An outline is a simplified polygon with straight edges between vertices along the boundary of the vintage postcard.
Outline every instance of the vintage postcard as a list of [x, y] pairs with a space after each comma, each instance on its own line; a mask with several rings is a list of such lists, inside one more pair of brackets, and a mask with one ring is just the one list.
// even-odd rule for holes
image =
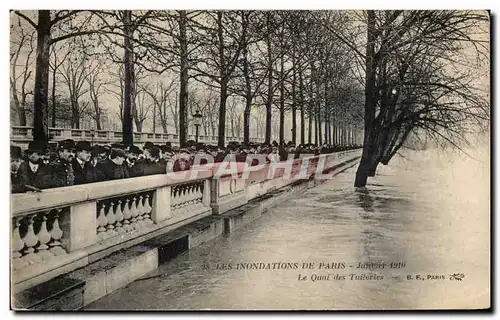
[[11, 309], [15, 311], [60, 310], [421, 310], [485, 310], [491, 308], [490, 105], [490, 15], [489, 11], [439, 10], [20, 10], [10, 10], [10, 261]]

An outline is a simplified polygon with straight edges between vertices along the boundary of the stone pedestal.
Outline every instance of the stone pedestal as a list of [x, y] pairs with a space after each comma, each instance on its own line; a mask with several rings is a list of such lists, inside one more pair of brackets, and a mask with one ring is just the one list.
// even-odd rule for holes
[[245, 194], [245, 180], [241, 178], [235, 178], [228, 176], [230, 177], [216, 178], [212, 180], [212, 191], [211, 189], [212, 198], [211, 205], [213, 209], [213, 214], [220, 214], [235, 208], [243, 205], [247, 203], [247, 198]]
[[171, 186], [164, 186], [166, 187], [161, 187], [157, 189], [153, 199], [153, 203], [151, 217], [154, 223], [158, 223], [165, 220], [172, 218], [170, 203], [171, 197]]

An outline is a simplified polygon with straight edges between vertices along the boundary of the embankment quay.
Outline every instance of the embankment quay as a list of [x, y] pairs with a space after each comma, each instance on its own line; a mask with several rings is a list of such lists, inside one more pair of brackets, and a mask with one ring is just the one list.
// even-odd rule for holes
[[12, 307], [17, 310], [79, 310], [152, 272], [181, 254], [236, 230], [259, 217], [265, 212], [303, 193], [309, 188], [328, 181], [324, 172], [334, 175], [358, 163], [361, 149], [296, 159], [289, 173], [284, 167], [269, 165], [247, 173], [244, 166], [236, 166], [236, 174], [216, 174], [217, 168], [198, 169], [196, 175], [180, 172], [167, 175], [157, 175], [44, 190], [40, 193], [12, 194], [11, 199], [12, 240], [11, 245], [12, 288], [13, 292]]

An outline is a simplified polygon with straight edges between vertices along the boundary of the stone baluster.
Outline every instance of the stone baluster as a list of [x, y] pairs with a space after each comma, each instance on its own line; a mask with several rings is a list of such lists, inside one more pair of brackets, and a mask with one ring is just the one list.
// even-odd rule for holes
[[115, 227], [115, 231], [118, 233], [124, 232], [124, 230], [122, 222], [124, 218], [124, 215], [122, 211], [122, 201], [120, 200], [118, 200], [116, 209], [115, 214], [116, 220]]
[[131, 217], [132, 217], [130, 221], [133, 228], [133, 229], [137, 229], [137, 214], [136, 199], [134, 196], [131, 201], [130, 209]]
[[140, 195], [136, 198], [137, 200], [136, 204], [137, 218], [136, 216], [138, 226], [143, 226], [143, 216], [142, 216], [144, 213], [142, 202], [142, 195]]
[[190, 195], [190, 184], [185, 184], [182, 186], [183, 192], [183, 196], [181, 199], [182, 208], [184, 208], [189, 205]]
[[63, 235], [63, 231], [60, 229], [59, 224], [59, 217], [61, 213], [62, 209], [56, 209], [55, 208], [53, 217], [52, 226], [50, 233], [52, 239], [50, 243], [49, 244], [50, 248], [49, 250], [54, 256], [58, 256], [66, 253], [66, 252], [62, 247], [62, 245], [60, 241]]
[[198, 184], [196, 181], [194, 184], [193, 182], [192, 189], [192, 204], [196, 204], [198, 201]]
[[198, 203], [202, 203], [203, 199], [203, 181], [201, 181], [197, 183], [197, 189], [196, 198]]
[[195, 203], [195, 187], [196, 189], [195, 183], [191, 183], [188, 188], [189, 188], [188, 203], [186, 204], [191, 205]]
[[191, 204], [195, 204], [197, 201], [197, 195], [198, 187], [197, 182], [194, 182], [191, 187], [192, 191], [191, 192]]
[[179, 206], [180, 202], [180, 194], [181, 190], [179, 185], [177, 185], [172, 187], [173, 196], [172, 197], [172, 204], [171, 206], [172, 210], [177, 210]]
[[182, 194], [182, 198], [180, 199], [181, 203], [181, 208], [185, 209], [184, 208], [189, 204], [187, 203], [189, 200], [189, 184], [184, 184], [182, 187], [183, 192]]
[[42, 221], [41, 224], [39, 231], [37, 235], [39, 241], [39, 245], [37, 248], [37, 253], [43, 261], [49, 259], [54, 256], [48, 249], [47, 243], [51, 240], [51, 236], [47, 229], [47, 216], [48, 212], [45, 212], [41, 214]]
[[150, 195], [148, 194], [146, 194], [144, 198], [143, 211], [144, 209], [144, 220], [146, 224], [153, 224], [151, 217], [152, 208], [150, 204]]
[[178, 186], [172, 186], [171, 189], [171, 210], [175, 210], [178, 202]]
[[37, 214], [33, 214], [28, 217], [28, 227], [27, 232], [24, 238], [24, 242], [26, 246], [24, 253], [23, 259], [30, 264], [34, 264], [35, 263], [40, 262], [41, 259], [36, 255], [35, 254], [35, 248], [33, 248], [37, 245], [38, 241], [38, 238], [34, 231], [34, 222], [36, 215]]
[[105, 236], [107, 238], [116, 235], [116, 231], [113, 229], [115, 228], [114, 224], [116, 221], [116, 213], [115, 215], [116, 210], [115, 206], [113, 202], [112, 201], [109, 205], [109, 209], [107, 215], [106, 214], [107, 223], [106, 227]]
[[125, 199], [125, 202], [123, 212], [124, 219], [123, 222], [123, 229], [127, 232], [128, 232], [134, 229], [133, 228], [130, 223], [131, 215], [129, 204], [129, 199]]
[[25, 245], [23, 239], [20, 234], [20, 227], [22, 219], [23, 218], [19, 217], [14, 219], [14, 229], [12, 233], [11, 245], [11, 249], [12, 265], [13, 269], [16, 270], [21, 269], [29, 264], [24, 260], [20, 258], [23, 256], [21, 252]]
[[191, 186], [191, 198], [190, 203], [193, 204], [191, 205], [196, 204], [197, 200], [197, 191], [198, 187], [197, 182], [193, 182]]
[[[106, 205], [103, 203], [99, 211], [97, 219], [98, 228], [97, 229], [97, 233], [98, 237], [102, 238], [103, 234], [106, 230], [106, 226], [108, 222], [107, 222], [105, 210], [106, 209]], [[112, 202], [110, 205], [111, 208], [112, 204]], [[111, 210], [112, 210], [112, 208], [108, 209]]]
[[186, 192], [186, 188], [185, 185], [179, 185], [178, 188], [179, 188], [178, 195], [178, 202], [177, 207], [178, 209], [182, 209], [184, 205], [185, 196]]

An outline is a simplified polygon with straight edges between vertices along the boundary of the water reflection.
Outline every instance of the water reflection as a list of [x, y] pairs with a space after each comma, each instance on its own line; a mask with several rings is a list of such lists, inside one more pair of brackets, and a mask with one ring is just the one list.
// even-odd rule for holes
[[[355, 192], [358, 198], [358, 200], [357, 204], [366, 212], [371, 212], [375, 211], [373, 209], [374, 199], [371, 197], [370, 192], [367, 187], [363, 187], [359, 188], [356, 188]], [[366, 216], [362, 215], [362, 217], [368, 217]]]

